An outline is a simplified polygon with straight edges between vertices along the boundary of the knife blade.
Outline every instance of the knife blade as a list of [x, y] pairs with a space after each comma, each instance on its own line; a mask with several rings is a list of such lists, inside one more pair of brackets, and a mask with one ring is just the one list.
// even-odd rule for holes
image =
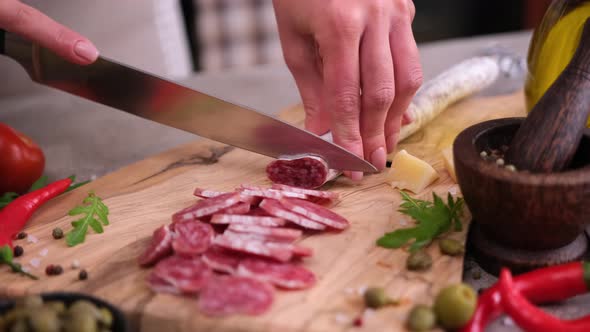
[[285, 156], [308, 154], [320, 156], [325, 159], [331, 169], [367, 172], [372, 173], [378, 171], [373, 165], [343, 148], [316, 135], [275, 118], [245, 107], [190, 88], [101, 56], [92, 65], [82, 66], [71, 63], [59, 57], [52, 52], [20, 37], [0, 29], [0, 52], [18, 62], [35, 82], [150, 120], [213, 140], [274, 158]]

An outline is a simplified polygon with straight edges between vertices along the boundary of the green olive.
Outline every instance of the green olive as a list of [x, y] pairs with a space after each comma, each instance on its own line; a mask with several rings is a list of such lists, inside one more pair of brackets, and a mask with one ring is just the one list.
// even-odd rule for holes
[[463, 254], [465, 249], [463, 244], [460, 242], [456, 240], [452, 239], [441, 239], [438, 244], [440, 249], [443, 254], [451, 256], [457, 256]]
[[101, 315], [100, 316], [99, 321], [102, 325], [110, 328], [113, 322], [113, 316], [110, 310], [106, 308], [102, 307], [99, 310]]
[[41, 307], [43, 308], [36, 309], [35, 312], [30, 315], [29, 320], [30, 325], [34, 332], [59, 332], [61, 327], [60, 321], [58, 315], [52, 308], [46, 307]]
[[21, 308], [32, 308], [39, 307], [43, 305], [43, 300], [40, 296], [36, 295], [31, 295], [22, 297], [16, 299], [15, 304], [16, 302], [16, 307]]
[[10, 330], [10, 332], [29, 332], [29, 331], [26, 320], [24, 319], [19, 319], [15, 321]]
[[23, 308], [15, 308], [7, 312], [4, 316], [4, 320], [6, 325], [11, 325], [18, 320], [26, 318], [28, 314], [27, 310]]
[[70, 315], [74, 316], [80, 313], [87, 313], [89, 314], [97, 320], [101, 318], [102, 315], [98, 309], [92, 302], [85, 300], [79, 300], [75, 302], [70, 306], [69, 311]]
[[383, 288], [372, 287], [367, 289], [364, 293], [364, 297], [365, 305], [370, 308], [376, 309], [390, 304], [396, 303], [388, 297]]
[[434, 303], [434, 310], [439, 323], [445, 328], [450, 329], [456, 329], [465, 325], [471, 318], [476, 308], [477, 300], [477, 294], [471, 287], [463, 283], [452, 285], [441, 290], [437, 296]]
[[65, 332], [98, 332], [98, 325], [95, 317], [92, 313], [83, 311], [78, 311], [70, 317], [65, 323]]
[[58, 314], [61, 314], [65, 312], [66, 310], [65, 304], [63, 302], [57, 301], [48, 301], [50, 302], [46, 302], [45, 305], [46, 307], [50, 308]]
[[416, 305], [409, 314], [408, 321], [408, 328], [412, 331], [427, 331], [433, 329], [436, 324], [436, 317], [434, 311], [429, 307], [425, 305]]
[[432, 265], [432, 259], [430, 255], [426, 252], [422, 250], [419, 250], [409, 255], [406, 262], [406, 266], [408, 270], [413, 270], [418, 271], [425, 270], [429, 269]]

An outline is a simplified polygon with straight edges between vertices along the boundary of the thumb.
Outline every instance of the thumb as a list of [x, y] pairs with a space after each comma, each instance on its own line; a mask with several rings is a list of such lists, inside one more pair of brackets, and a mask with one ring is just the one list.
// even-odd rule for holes
[[0, 1], [0, 27], [10, 32], [14, 33], [30, 40], [54, 52], [60, 56], [71, 62], [83, 65], [89, 64], [95, 61], [98, 57], [99, 53], [95, 46], [86, 38], [58, 23], [36, 9], [17, 1], [9, 0], [7, 1]]

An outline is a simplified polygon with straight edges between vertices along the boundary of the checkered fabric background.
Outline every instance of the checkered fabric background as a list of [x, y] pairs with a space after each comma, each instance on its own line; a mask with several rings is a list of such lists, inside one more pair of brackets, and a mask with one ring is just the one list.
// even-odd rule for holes
[[195, 28], [194, 39], [196, 56], [199, 60], [198, 67], [200, 71], [209, 71], [245, 67], [255, 65], [273, 63], [279, 63], [283, 61], [280, 43], [272, 4], [272, 0], [193, 0], [195, 11]]

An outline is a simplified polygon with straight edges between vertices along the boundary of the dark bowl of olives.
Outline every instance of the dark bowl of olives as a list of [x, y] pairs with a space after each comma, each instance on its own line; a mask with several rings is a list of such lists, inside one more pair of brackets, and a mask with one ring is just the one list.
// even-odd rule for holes
[[123, 312], [108, 302], [89, 295], [78, 293], [56, 292], [54, 293], [45, 293], [38, 295], [29, 295], [9, 300], [0, 300], [0, 331], [46, 332], [68, 332], [72, 331], [81, 332], [130, 332], [129, 324]]

